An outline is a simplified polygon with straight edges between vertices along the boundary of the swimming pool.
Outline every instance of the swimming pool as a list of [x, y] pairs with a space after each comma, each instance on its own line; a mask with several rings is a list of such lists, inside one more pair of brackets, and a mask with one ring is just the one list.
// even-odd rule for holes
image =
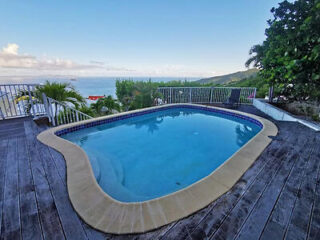
[[115, 199], [124, 202], [136, 202], [148, 200], [169, 194], [184, 188], [207, 176], [219, 166], [261, 130], [261, 124], [234, 116], [198, 109], [193, 109], [180, 107], [159, 111], [87, 128], [65, 134], [60, 136], [82, 147], [88, 155], [98, 183], [105, 192]]
[[277, 135], [277, 127], [271, 122], [261, 117], [246, 113], [207, 106], [192, 104], [170, 104], [112, 115], [60, 126], [46, 130], [38, 135], [38, 140], [62, 153], [65, 159], [67, 167], [67, 185], [69, 198], [75, 210], [87, 224], [104, 232], [121, 234], [145, 232], [162, 226], [187, 216], [203, 208], [229, 190], [241, 177], [271, 141], [270, 136]]

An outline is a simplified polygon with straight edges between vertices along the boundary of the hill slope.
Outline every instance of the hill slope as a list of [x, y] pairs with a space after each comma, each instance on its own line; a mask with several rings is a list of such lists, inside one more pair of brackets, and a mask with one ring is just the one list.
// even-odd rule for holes
[[257, 69], [253, 68], [254, 69], [249, 69], [245, 71], [241, 71], [225, 75], [217, 76], [208, 78], [204, 78], [196, 81], [195, 82], [202, 84], [228, 84], [232, 82], [236, 82], [241, 80], [245, 78], [255, 77], [257, 75], [258, 71]]

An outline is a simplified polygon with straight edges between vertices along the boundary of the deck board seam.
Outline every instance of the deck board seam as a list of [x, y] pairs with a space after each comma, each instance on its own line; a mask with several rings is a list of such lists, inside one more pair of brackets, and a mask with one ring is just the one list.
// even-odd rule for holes
[[[217, 230], [218, 230], [225, 220], [231, 213], [233, 210], [237, 205], [243, 198], [244, 196], [253, 184], [256, 182], [257, 178], [260, 174], [266, 167], [269, 163], [274, 161], [276, 160], [272, 158], [268, 159], [265, 159], [263, 156], [261, 159], [257, 159], [261, 161], [264, 160], [264, 162], [262, 166], [261, 166], [259, 170], [255, 175], [251, 182], [248, 184], [247, 184], [242, 193], [234, 204], [233, 207], [230, 208], [225, 215], [221, 220], [218, 227], [217, 228], [210, 236], [213, 236]], [[192, 232], [193, 233], [197, 228], [207, 217], [211, 212], [215, 206], [213, 206], [210, 210], [204, 217], [197, 225]], [[262, 157], [263, 153], [264, 153], [268, 151], [268, 148], [271, 146], [268, 146], [261, 155]], [[214, 202], [217, 203], [214, 205], [218, 204], [218, 201]], [[272, 143], [275, 144], [275, 143], [276, 142]]]
[[[44, 160], [40, 157], [41, 166], [44, 172], [44, 176], [48, 184], [49, 190], [50, 190], [50, 194], [53, 200], [53, 204], [55, 205], [55, 209], [57, 210], [57, 213], [59, 221], [61, 228], [62, 231], [65, 239], [67, 239], [64, 228], [63, 227], [59, 212], [58, 211], [56, 204], [55, 199], [53, 196], [52, 192], [52, 188], [48, 178], [47, 173], [44, 166], [43, 161]], [[38, 153], [39, 156], [41, 156], [40, 151], [39, 153], [39, 148], [37, 147], [38, 143], [37, 145], [38, 140], [36, 138], [35, 132], [38, 132], [33, 130], [35, 129], [33, 129], [32, 133], [35, 139], [35, 144], [36, 144], [35, 148]], [[34, 123], [33, 125], [35, 125]]]
[[[257, 180], [259, 175], [264, 171], [268, 164], [272, 164], [273, 163], [277, 164], [278, 160], [277, 158], [271, 158], [271, 160], [267, 161], [265, 165], [261, 168], [259, 172], [254, 179], [250, 186], [246, 188], [246, 189], [234, 206], [232, 208], [226, 215], [220, 223], [219, 225], [214, 232], [210, 234], [210, 239], [213, 239], [216, 233], [221, 227], [225, 221], [232, 213], [232, 212], [240, 201], [241, 201], [246, 194], [250, 188]], [[290, 138], [285, 140], [285, 142], [290, 143], [291, 143], [291, 139], [294, 136], [290, 136], [292, 137]], [[266, 150], [265, 151], [270, 147], [270, 148], [273, 146], [268, 146]], [[277, 142], [273, 142], [273, 144], [277, 144]], [[280, 169], [280, 164], [278, 166]], [[290, 151], [289, 149], [288, 153]], [[263, 154], [262, 152], [261, 156]], [[261, 195], [263, 193], [262, 191]], [[277, 149], [280, 150], [282, 149]], [[277, 141], [276, 139], [275, 141]]]
[[[43, 240], [44, 238], [43, 228], [42, 224], [41, 217], [39, 212], [40, 210], [38, 197], [35, 189], [34, 190], [34, 194], [36, 202], [37, 210], [37, 214], [39, 223], [41, 230], [41, 234]], [[28, 157], [28, 164], [30, 169], [32, 182], [34, 189], [35, 187], [34, 177], [33, 175], [33, 171], [31, 166], [31, 162], [29, 161], [31, 161], [30, 157], [31, 159], [29, 148], [27, 143], [27, 139], [25, 139], [25, 144]]]
[[[292, 219], [293, 213], [295, 209], [297, 200], [298, 200], [298, 196], [296, 195], [293, 207], [290, 214], [290, 217], [288, 221], [286, 226], [285, 231], [283, 238], [284, 239], [286, 239], [288, 232], [289, 227]], [[301, 187], [304, 181], [303, 182], [303, 178], [305, 175], [308, 164], [309, 166], [310, 161], [310, 157], [313, 151], [312, 151], [309, 156], [308, 158], [308, 162], [303, 171], [302, 178], [302, 180], [299, 185], [299, 190], [297, 191], [301, 191]]]
[[16, 156], [17, 166], [17, 184], [18, 200], [19, 217], [20, 224], [19, 222], [19, 224], [20, 228], [19, 226], [20, 232], [20, 237], [22, 240], [22, 226], [21, 211], [21, 207], [20, 209], [21, 205], [20, 200], [21, 196], [20, 195], [20, 189], [19, 191], [20, 187], [19, 183], [20, 175], [19, 167], [20, 163], [19, 165], [18, 152], [18, 142], [17, 140], [16, 149], [16, 154], [15, 158]]
[[[275, 207], [276, 203], [278, 200], [291, 174], [295, 166], [298, 162], [300, 158], [302, 153], [297, 153], [298, 155], [295, 159], [287, 174], [285, 175], [283, 184], [282, 185], [276, 200], [274, 204], [272, 209]], [[240, 227], [238, 232], [234, 238], [235, 239], [239, 238], [239, 235], [241, 232], [248, 219], [251, 215], [251, 214], [254, 210], [256, 208], [256, 204], [258, 204], [259, 200], [263, 197], [263, 195], [267, 188], [266, 188], [262, 194], [260, 196], [258, 200], [255, 205], [251, 211], [247, 216], [241, 227]], [[279, 173], [280, 172], [282, 167], [287, 164], [290, 164], [290, 158], [287, 162], [283, 162], [283, 163], [276, 174], [275, 174], [274, 178], [276, 178]], [[269, 215], [265, 223], [265, 225], [266, 225], [270, 216], [272, 212], [272, 210], [271, 210]], [[288, 154], [292, 152], [288, 152], [286, 156], [286, 160], [290, 155]], [[308, 141], [306, 141], [304, 145], [304, 146], [308, 145]], [[270, 185], [273, 183], [274, 179], [268, 184]], [[263, 229], [260, 235], [260, 237], [263, 231]]]
[[[39, 163], [41, 164], [40, 166], [42, 169], [44, 173], [44, 177], [49, 188], [49, 190], [51, 197], [53, 201], [53, 205], [55, 206], [56, 212], [57, 210], [56, 204], [55, 202], [53, 196], [52, 198], [52, 194], [51, 190], [45, 170], [44, 170], [42, 161], [39, 157]], [[34, 145], [35, 144], [37, 143], [37, 139], [35, 137], [35, 132], [34, 127], [35, 123], [31, 122], [31, 131], [32, 139], [31, 141]], [[65, 239], [66, 239], [65, 233], [61, 223], [61, 220], [59, 215], [57, 211], [57, 213], [58, 219], [60, 227], [61, 227], [62, 233]], [[35, 152], [38, 154], [36, 155], [40, 156], [38, 151], [36, 147], [35, 148]], [[28, 148], [30, 151], [30, 147], [28, 144]], [[39, 214], [41, 209], [39, 209], [38, 208]], [[39, 216], [40, 218], [41, 220], [41, 216]], [[31, 158], [32, 160], [32, 155]]]
[[[66, 176], [62, 176], [60, 172], [60, 168], [57, 165], [57, 163], [52, 151], [57, 151], [45, 145], [43, 145], [46, 149], [47, 147], [50, 156], [53, 161], [55, 168], [63, 185], [67, 186], [66, 181]], [[82, 226], [83, 231], [87, 239], [91, 239], [90, 238], [88, 234], [93, 231], [96, 232], [98, 232], [98, 231], [95, 230], [89, 227], [88, 226], [84, 221], [80, 220], [80, 222]], [[45, 129], [41, 129], [43, 128], [39, 126], [37, 126], [37, 133], [38, 133], [46, 129], [48, 128], [46, 127], [42, 127]], [[65, 161], [61, 153], [57, 152], [57, 154], [61, 155], [61, 158]], [[64, 166], [66, 169], [66, 164], [64, 161]], [[72, 204], [71, 205], [73, 210], [74, 210]], [[41, 143], [38, 141], [37, 139], [37, 143]], [[79, 216], [77, 213], [77, 217], [79, 218]], [[99, 236], [101, 233], [99, 232]], [[68, 199], [70, 202], [69, 198]], [[97, 237], [96, 235], [95, 237]]]
[[[270, 161], [272, 161], [272, 159], [269, 160], [265, 161], [264, 162], [260, 169], [256, 174], [250, 183], [246, 185], [245, 189], [241, 195], [237, 200], [232, 208], [230, 208], [226, 215], [221, 222], [220, 226], [221, 225], [223, 221], [229, 214], [237, 204], [242, 198], [245, 193], [246, 193], [247, 189], [249, 189], [252, 184], [254, 184], [256, 178], [265, 167], [268, 163]], [[193, 233], [204, 220], [205, 222], [205, 220], [214, 208], [215, 207], [219, 204], [219, 197], [215, 202], [211, 203], [213, 205], [209, 207], [209, 208], [205, 215], [201, 218], [195, 226], [193, 230], [191, 233], [192, 235]], [[225, 195], [221, 196], [222, 197], [229, 193], [228, 191]], [[183, 219], [177, 222], [177, 223], [184, 220]], [[231, 188], [230, 193], [232, 190]], [[268, 149], [264, 150], [267, 151], [267, 150]], [[261, 156], [263, 154], [262, 152]], [[171, 230], [170, 228], [169, 232]]]
[[[286, 186], [288, 182], [289, 178], [291, 175], [293, 171], [295, 164], [298, 163], [298, 159], [299, 161], [301, 157], [302, 157], [300, 153], [299, 155], [299, 159], [298, 157], [295, 163], [291, 169], [289, 174], [288, 175], [285, 183], [284, 183], [278, 196], [277, 199], [274, 204], [272, 210], [271, 210], [267, 220], [259, 237], [260, 240], [261, 238], [262, 237], [266, 227], [273, 214], [276, 207], [281, 196], [282, 196], [283, 190]], [[312, 148], [310, 148], [309, 153], [310, 155], [312, 151]], [[307, 142], [305, 145], [306, 145], [309, 143]]]
[[[56, 170], [63, 185], [67, 186], [65, 178], [61, 176], [60, 171], [59, 171], [55, 160], [52, 154], [51, 149], [51, 148], [45, 145], [44, 145], [37, 140], [38, 145], [39, 144], [42, 144], [48, 151], [51, 159], [52, 159], [54, 167], [55, 167], [55, 171]], [[82, 221], [80, 221], [83, 231], [87, 239], [89, 239], [88, 235], [86, 231], [85, 225], [83, 224], [86, 224]], [[37, 133], [41, 132], [41, 131], [45, 129], [42, 129], [37, 126]], [[73, 210], [74, 210], [72, 205], [71, 205]], [[77, 217], [79, 217], [78, 214]], [[59, 215], [59, 210], [58, 213]], [[60, 215], [59, 216], [60, 218]]]
[[[265, 186], [261, 192], [260, 195], [253, 205], [252, 208], [245, 218], [243, 223], [242, 223], [233, 239], [235, 239], [236, 238], [238, 233], [241, 229], [243, 225], [256, 205], [263, 194], [268, 186], [269, 186], [276, 175], [277, 175], [284, 163], [282, 163], [278, 165], [275, 172], [273, 173], [271, 178], [269, 182]], [[215, 232], [212, 233], [209, 237], [210, 240], [213, 239], [215, 235], [222, 225], [224, 221], [220, 224], [220, 225]], [[225, 220], [229, 215], [231, 215], [230, 214], [223, 219]]]
[[[320, 166], [319, 164], [317, 171], [316, 180], [315, 178], [316, 183], [315, 186], [316, 184], [315, 190], [313, 194], [313, 199], [311, 213], [309, 219], [307, 234], [307, 239], [311, 238], [310, 237], [310, 234], [312, 222], [314, 212], [314, 208], [316, 200], [316, 192], [317, 194], [316, 187], [318, 186], [318, 182], [317, 182], [320, 177]], [[319, 155], [319, 152], [318, 153]]]
[[5, 162], [4, 163], [3, 181], [4, 184], [3, 191], [0, 201], [1, 200], [2, 200], [1, 203], [2, 204], [1, 209], [0, 230], [0, 236], [2, 236], [2, 232], [3, 216], [3, 210], [4, 202], [5, 186], [6, 178], [7, 162], [7, 158], [8, 150], [9, 138], [7, 141], [6, 147], [6, 151], [4, 155]]
[[[63, 185], [64, 183], [64, 181], [59, 174], [57, 170], [55, 162], [52, 158], [52, 156], [50, 153], [50, 152], [49, 147], [41, 143], [40, 141], [36, 140], [36, 148], [39, 153], [40, 157], [41, 156], [45, 153], [40, 149], [47, 150], [49, 153], [48, 159], [49, 158], [51, 158], [53, 160], [53, 164], [55, 168], [55, 171], [57, 171], [59, 178]], [[49, 167], [43, 162], [44, 160], [43, 156], [41, 162], [47, 179], [51, 194], [55, 204], [56, 204], [56, 197], [54, 193], [52, 191], [53, 186], [51, 181], [49, 180], [48, 175], [47, 168]], [[57, 211], [62, 229], [63, 229], [66, 239], [67, 237], [64, 227], [63, 226], [63, 220], [61, 219], [59, 207], [56, 206]], [[83, 232], [87, 239], [88, 239], [88, 237], [84, 227], [82, 221], [79, 221], [82, 228]], [[36, 135], [43, 129], [41, 129], [37, 126], [36, 125], [37, 129], [38, 130], [34, 131], [35, 137], [36, 139]], [[72, 205], [71, 203], [72, 210], [74, 210]], [[79, 217], [76, 213], [77, 218], [79, 218]]]

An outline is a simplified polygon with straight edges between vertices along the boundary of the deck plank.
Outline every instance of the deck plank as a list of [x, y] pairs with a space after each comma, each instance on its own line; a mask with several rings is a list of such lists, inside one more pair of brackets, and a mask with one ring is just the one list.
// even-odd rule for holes
[[1, 232], [2, 221], [3, 207], [4, 188], [5, 184], [6, 168], [6, 163], [7, 157], [6, 159], [8, 147], [8, 139], [0, 139], [0, 211], [0, 234]]
[[30, 121], [25, 123], [26, 136], [27, 140], [27, 148], [29, 153], [31, 166], [36, 194], [38, 205], [38, 210], [40, 217], [43, 235], [45, 239], [66, 239], [60, 221], [56, 206], [50, 190], [49, 184], [44, 170], [42, 164], [39, 154], [36, 148], [37, 141], [34, 137], [33, 128], [33, 122]]
[[48, 148], [41, 143], [37, 141], [36, 147], [42, 161], [43, 167], [48, 179], [49, 186], [53, 196], [53, 199], [57, 208], [58, 213], [66, 238], [70, 238], [72, 237], [79, 240], [83, 239], [87, 239], [87, 238], [80, 221], [78, 217], [70, 204], [66, 186], [63, 183], [60, 178], [52, 160], [50, 153], [48, 150]]
[[[67, 238], [70, 237], [77, 239], [105, 239], [107, 235], [93, 229], [82, 221], [76, 213], [73, 208], [69, 199], [67, 190], [66, 177], [66, 166], [65, 161], [62, 155], [56, 151], [41, 143], [37, 142], [37, 146], [42, 157], [44, 169], [45, 169], [50, 183], [57, 207], [58, 213]], [[35, 136], [40, 132], [47, 128], [44, 126], [38, 126], [36, 131], [34, 132]], [[76, 230], [78, 232], [73, 232]]]
[[4, 239], [21, 239], [20, 218], [19, 198], [18, 181], [18, 171], [17, 150], [18, 146], [17, 145], [17, 138], [11, 138], [9, 140], [7, 153], [6, 168], [6, 176], [4, 190], [3, 209], [2, 207], [3, 214], [2, 218], [1, 237]]
[[293, 156], [287, 156], [288, 160], [282, 167], [275, 178], [273, 179], [271, 184], [267, 188], [261, 197], [240, 231], [236, 239], [258, 239], [260, 236], [278, 198], [280, 194], [285, 186], [290, 175], [299, 162], [307, 162], [313, 149], [310, 147], [308, 139], [306, 139], [304, 144], [300, 141], [296, 142], [304, 146], [300, 152], [295, 152], [295, 149], [292, 149]]
[[[299, 159], [299, 161], [294, 168], [287, 181], [278, 198], [266, 224], [260, 238], [265, 240], [277, 238], [283, 238], [290, 219], [293, 208], [303, 179], [304, 171], [310, 156], [310, 152], [309, 155], [303, 156]], [[311, 149], [312, 145], [307, 148]]]
[[21, 224], [22, 235], [23, 239], [37, 240], [43, 238], [37, 204], [36, 195], [34, 187], [33, 178], [31, 171], [29, 157], [26, 153], [27, 151], [27, 145], [25, 137], [18, 139], [18, 151], [19, 173], [19, 182], [20, 202]]
[[[313, 206], [312, 213], [310, 220], [309, 231], [308, 235], [308, 239], [312, 239], [317, 240], [315, 239], [320, 239], [320, 172], [318, 169], [318, 174], [316, 180], [316, 186], [315, 190]], [[318, 150], [316, 154], [315, 152], [315, 157], [318, 159], [320, 159], [320, 149], [316, 149]], [[320, 136], [317, 137], [320, 138]]]
[[[304, 174], [302, 183], [299, 191], [297, 197], [292, 214], [288, 228], [284, 239], [306, 239], [308, 235], [309, 225], [310, 218], [312, 211], [316, 188], [316, 182], [320, 165], [319, 159], [317, 158], [318, 154], [313, 152], [306, 167]], [[319, 149], [319, 146], [316, 148]]]
[[[283, 144], [283, 140], [285, 139], [288, 141], [290, 138], [289, 132], [282, 131], [278, 138], [274, 141], [257, 161], [258, 161], [264, 158], [270, 159], [265, 166], [260, 172], [252, 184], [242, 195], [239, 201], [234, 205], [233, 203], [231, 210], [223, 214], [220, 218], [217, 216], [213, 226], [211, 218], [205, 222], [204, 221], [204, 226], [200, 225], [198, 229], [201, 233], [201, 229], [206, 232], [206, 235], [213, 239], [233, 238], [237, 233], [241, 227], [247, 217], [263, 193], [265, 189], [281, 166], [281, 162], [279, 158], [285, 159], [285, 155], [289, 153], [291, 148], [287, 147], [282, 148], [278, 148], [279, 144]], [[216, 211], [213, 211], [213, 216]], [[208, 227], [206, 226], [210, 223]]]
[[[66, 169], [64, 157], [58, 152], [38, 142], [36, 138], [37, 133], [45, 129], [42, 125], [38, 126], [29, 118], [0, 121], [0, 210], [4, 205], [9, 208], [6, 212], [0, 211], [0, 239], [8, 238], [39, 239], [111, 239], [115, 240], [128, 239], [144, 240], [149, 239], [246, 239], [266, 239], [299, 238], [320, 239], [320, 135], [298, 123], [276, 122], [279, 129], [278, 135], [232, 189], [205, 208], [190, 216], [153, 231], [142, 234], [119, 235], [105, 234], [94, 229], [81, 220], [71, 206], [66, 187]], [[252, 107], [245, 106], [239, 109], [263, 116], [259, 111]], [[13, 201], [4, 202], [4, 196], [15, 196]], [[11, 159], [13, 155], [17, 155], [12, 164], [7, 165], [7, 159]], [[7, 149], [8, 141], [15, 144], [18, 148], [11, 147]], [[11, 213], [11, 220], [6, 218]], [[300, 157], [296, 157], [297, 152]], [[20, 220], [16, 217], [20, 215]]]

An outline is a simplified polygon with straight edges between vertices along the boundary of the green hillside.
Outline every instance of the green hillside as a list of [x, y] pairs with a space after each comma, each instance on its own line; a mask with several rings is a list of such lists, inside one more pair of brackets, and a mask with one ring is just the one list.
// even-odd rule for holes
[[253, 87], [257, 88], [256, 97], [260, 98], [264, 98], [268, 93], [269, 88], [269, 84], [262, 78], [260, 76], [256, 75], [248, 78], [245, 78], [235, 82], [231, 82], [227, 84], [225, 84], [222, 86], [229, 87]]
[[254, 68], [245, 71], [241, 71], [230, 74], [219, 76], [212, 77], [208, 78], [204, 78], [196, 81], [195, 82], [202, 84], [228, 84], [230, 83], [239, 81], [246, 78], [254, 77], [257, 75], [258, 71], [258, 70]]

